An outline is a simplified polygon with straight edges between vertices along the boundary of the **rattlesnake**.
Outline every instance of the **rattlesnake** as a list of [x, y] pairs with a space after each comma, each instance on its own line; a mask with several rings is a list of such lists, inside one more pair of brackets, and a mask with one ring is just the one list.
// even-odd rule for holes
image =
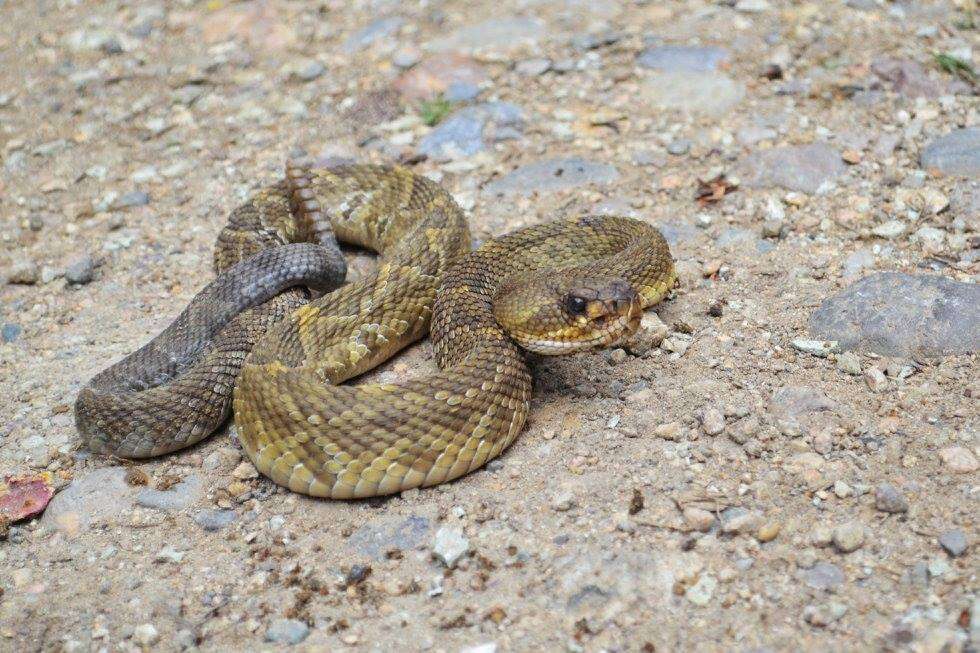
[[[608, 344], [637, 329], [642, 309], [660, 300], [675, 283], [675, 271], [667, 244], [659, 232], [644, 222], [625, 218], [588, 216], [531, 226], [490, 241], [472, 253], [466, 218], [448, 192], [431, 180], [399, 167], [357, 165], [318, 170], [288, 167], [285, 181], [260, 191], [232, 214], [214, 249], [218, 276], [159, 337], [89, 381], [75, 401], [76, 424], [90, 450], [126, 457], [151, 457], [187, 446], [211, 433], [227, 416], [232, 403], [241, 444], [259, 471], [296, 492], [334, 498], [375, 496], [445, 482], [480, 467], [512, 443], [526, 420], [533, 383], [522, 348], [550, 355]], [[393, 384], [340, 385], [344, 381], [371, 369], [430, 331], [438, 373]], [[333, 238], [381, 253], [377, 273], [307, 302], [308, 288], [326, 290], [339, 286], [346, 271]]]

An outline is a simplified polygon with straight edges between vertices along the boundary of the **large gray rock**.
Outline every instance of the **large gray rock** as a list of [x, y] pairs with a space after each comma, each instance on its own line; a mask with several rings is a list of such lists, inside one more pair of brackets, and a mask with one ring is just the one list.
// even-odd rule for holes
[[843, 571], [837, 566], [833, 564], [824, 562], [819, 562], [803, 574], [805, 583], [811, 588], [819, 590], [831, 590], [841, 585], [845, 582], [845, 577]]
[[728, 51], [722, 48], [716, 47], [686, 46], [657, 46], [645, 50], [637, 57], [637, 62], [640, 66], [668, 72], [709, 72], [717, 70], [718, 66], [729, 59]]
[[473, 155], [485, 149], [492, 142], [519, 138], [523, 134], [524, 116], [519, 106], [503, 102], [490, 102], [461, 109], [452, 114], [422, 140], [418, 147], [419, 153], [438, 160], [448, 160]]
[[518, 168], [510, 173], [491, 182], [484, 187], [484, 192], [491, 195], [500, 194], [530, 194], [537, 191], [551, 191], [581, 187], [590, 184], [602, 185], [611, 183], [619, 179], [619, 173], [613, 165], [589, 161], [578, 157], [551, 159], [532, 163]]
[[136, 489], [126, 483], [126, 469], [121, 466], [97, 469], [82, 478], [74, 480], [62, 491], [55, 496], [47, 507], [43, 519], [45, 524], [71, 535], [86, 529], [95, 524], [113, 521], [132, 507]]
[[887, 356], [936, 356], [980, 351], [980, 285], [954, 281], [941, 276], [897, 273], [878, 273], [866, 277], [829, 298], [811, 315], [809, 329], [812, 337], [838, 341], [843, 349], [870, 351]]
[[825, 144], [815, 143], [806, 145], [778, 147], [753, 153], [743, 160], [739, 170], [739, 175], [744, 185], [757, 188], [780, 187], [790, 190], [808, 193], [817, 193], [845, 171], [846, 167], [837, 151]]
[[980, 177], [980, 126], [955, 130], [941, 137], [932, 140], [923, 150], [920, 156], [921, 166], [926, 169], [935, 169], [945, 174], [972, 177]]
[[647, 74], [641, 86], [639, 98], [642, 102], [662, 110], [674, 110], [689, 114], [716, 116], [723, 114], [741, 101], [745, 93], [744, 85], [719, 72], [707, 72], [699, 73], [662, 71]]

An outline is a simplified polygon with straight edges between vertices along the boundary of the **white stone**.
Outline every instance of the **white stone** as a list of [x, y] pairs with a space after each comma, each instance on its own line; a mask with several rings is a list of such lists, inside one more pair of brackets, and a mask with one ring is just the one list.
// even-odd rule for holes
[[696, 583], [686, 590], [685, 595], [688, 600], [695, 605], [700, 606], [706, 606], [710, 601], [717, 584], [715, 578], [709, 574], [703, 574]]
[[159, 633], [153, 624], [146, 623], [136, 627], [133, 632], [133, 641], [139, 645], [144, 646], [151, 646], [159, 640]]
[[443, 526], [437, 531], [433, 548], [434, 555], [448, 567], [451, 568], [455, 567], [458, 561], [469, 551], [470, 545], [469, 540], [466, 538], [461, 529], [448, 526]]
[[887, 239], [895, 239], [905, 234], [907, 230], [907, 226], [901, 220], [891, 220], [877, 226], [872, 229], [872, 234], [879, 237]]
[[839, 343], [836, 341], [827, 341], [803, 339], [794, 339], [791, 343], [794, 348], [800, 351], [819, 357], [826, 358], [829, 354], [839, 350]]

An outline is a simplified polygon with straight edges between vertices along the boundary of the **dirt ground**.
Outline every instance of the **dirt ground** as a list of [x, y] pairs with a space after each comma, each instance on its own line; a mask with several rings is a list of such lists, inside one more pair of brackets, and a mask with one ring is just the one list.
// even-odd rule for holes
[[[980, 103], [971, 69], [980, 63], [976, 5], [965, 0], [812, 2], [775, 0], [630, 2], [567, 0], [301, 2], [0, 0], [0, 383], [0, 476], [50, 472], [58, 492], [42, 516], [13, 524], [0, 542], [0, 651], [271, 650], [432, 651], [962, 651], [980, 648], [978, 577], [979, 331], [975, 284], [980, 265]], [[291, 494], [255, 473], [228, 428], [186, 451], [130, 465], [80, 451], [71, 409], [76, 392], [91, 376], [159, 332], [211, 277], [212, 242], [229, 211], [256, 189], [280, 179], [286, 158], [302, 153], [318, 161], [402, 162], [446, 185], [466, 210], [478, 241], [557, 216], [594, 212], [630, 215], [660, 226], [671, 242], [681, 281], [674, 295], [648, 315], [642, 337], [625, 347], [564, 358], [533, 358], [536, 388], [529, 424], [512, 447], [484, 469], [453, 483], [376, 500], [329, 503]], [[953, 282], [884, 343], [818, 332], [810, 317], [821, 304], [862, 279], [886, 270]], [[367, 377], [394, 381], [434, 369], [425, 341]], [[370, 270], [371, 257], [356, 254], [352, 275]], [[937, 355], [924, 344], [936, 341], [959, 353]], [[930, 313], [945, 300], [958, 306], [949, 316]], [[856, 311], [879, 315], [861, 295]]]

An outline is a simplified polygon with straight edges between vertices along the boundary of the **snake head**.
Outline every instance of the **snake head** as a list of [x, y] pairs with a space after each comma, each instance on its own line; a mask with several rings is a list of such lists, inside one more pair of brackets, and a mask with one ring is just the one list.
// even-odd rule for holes
[[501, 285], [494, 299], [493, 312], [500, 326], [522, 347], [539, 354], [552, 355], [571, 353], [608, 345], [637, 330], [642, 312], [642, 304], [638, 292], [624, 279], [616, 277], [567, 275], [557, 272], [554, 276], [539, 275], [511, 279]]

